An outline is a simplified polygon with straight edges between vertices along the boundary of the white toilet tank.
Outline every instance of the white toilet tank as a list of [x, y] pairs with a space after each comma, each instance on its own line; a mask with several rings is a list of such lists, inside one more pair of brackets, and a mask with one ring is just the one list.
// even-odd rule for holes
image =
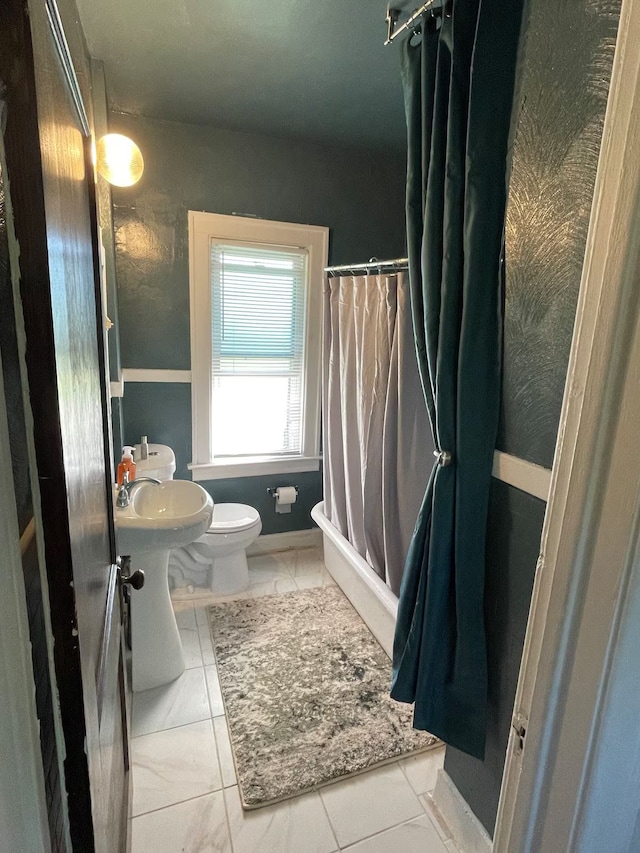
[[148, 446], [148, 456], [146, 460], [141, 459], [141, 444], [134, 445], [134, 461], [136, 465], [136, 476], [140, 477], [144, 476], [153, 477], [160, 480], [171, 480], [176, 469], [175, 455], [172, 449], [168, 446], [161, 444], [154, 444], [150, 443]]

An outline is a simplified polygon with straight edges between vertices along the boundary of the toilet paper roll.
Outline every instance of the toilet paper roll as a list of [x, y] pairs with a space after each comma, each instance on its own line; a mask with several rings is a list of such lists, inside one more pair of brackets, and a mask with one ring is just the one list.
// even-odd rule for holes
[[277, 513], [287, 513], [291, 512], [291, 505], [296, 502], [297, 494], [297, 489], [293, 486], [287, 486], [285, 487], [278, 487], [275, 491], [276, 506], [275, 508]]

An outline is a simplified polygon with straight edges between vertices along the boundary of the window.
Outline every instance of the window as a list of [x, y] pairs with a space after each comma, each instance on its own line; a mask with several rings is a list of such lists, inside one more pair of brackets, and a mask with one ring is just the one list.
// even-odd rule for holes
[[302, 455], [302, 412], [304, 376], [305, 324], [307, 250], [213, 242], [211, 248], [212, 326], [212, 413], [221, 412], [225, 416], [212, 418], [212, 450], [214, 458], [253, 455]]
[[314, 470], [319, 468], [321, 296], [328, 237], [327, 228], [204, 213], [189, 212], [192, 367], [193, 479], [197, 480]]

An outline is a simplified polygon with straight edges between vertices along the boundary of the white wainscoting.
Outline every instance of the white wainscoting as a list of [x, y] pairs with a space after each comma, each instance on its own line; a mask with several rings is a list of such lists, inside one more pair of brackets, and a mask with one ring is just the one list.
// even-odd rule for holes
[[551, 470], [512, 455], [495, 450], [492, 475], [496, 478], [534, 496], [546, 501], [548, 500], [551, 481]]
[[[492, 475], [496, 478], [540, 499], [547, 501], [551, 482], [551, 470], [536, 464], [504, 452], [495, 450]], [[190, 370], [155, 369], [122, 368], [120, 380], [110, 382], [111, 397], [122, 397], [124, 393], [124, 385], [128, 382], [177, 383], [191, 383], [192, 375]]]
[[191, 383], [191, 370], [155, 369], [144, 369], [122, 368], [122, 382], [143, 382], [166, 383]]

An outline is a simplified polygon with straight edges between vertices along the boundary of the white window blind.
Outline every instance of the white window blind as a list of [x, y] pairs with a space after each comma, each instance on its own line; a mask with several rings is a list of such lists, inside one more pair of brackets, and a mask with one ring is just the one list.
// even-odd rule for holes
[[212, 241], [210, 262], [212, 323], [212, 381], [211, 446], [214, 457], [280, 456], [299, 455], [302, 451], [306, 299], [307, 295], [307, 250], [246, 243]]

